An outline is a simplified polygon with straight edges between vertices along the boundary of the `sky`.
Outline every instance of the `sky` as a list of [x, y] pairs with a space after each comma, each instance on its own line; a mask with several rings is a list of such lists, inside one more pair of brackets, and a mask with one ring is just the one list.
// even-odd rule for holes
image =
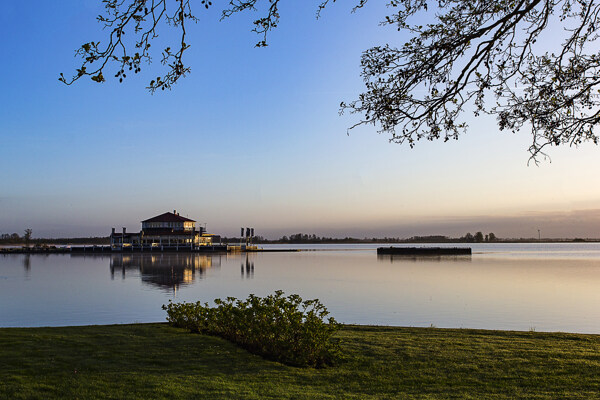
[[[220, 22], [218, 9], [196, 9], [200, 22], [189, 28], [189, 48], [184, 59], [193, 71], [170, 90], [152, 95], [143, 87], [162, 71], [158, 57], [138, 75], [129, 75], [122, 85], [109, 77], [103, 85], [85, 79], [69, 87], [58, 81], [59, 72], [69, 76], [78, 66], [74, 50], [85, 42], [102, 40], [102, 29], [94, 18], [102, 12], [100, 0], [66, 0], [59, 2], [35, 1], [6, 3], [0, 16], [1, 57], [0, 72], [0, 233], [21, 233], [31, 227], [34, 237], [107, 236], [112, 227], [140, 230], [140, 221], [173, 209], [207, 227], [209, 232], [229, 236], [239, 235], [239, 227], [254, 227], [256, 234], [271, 238], [300, 232], [335, 237], [408, 237], [419, 235], [463, 236], [467, 232], [493, 232], [499, 237], [537, 237], [539, 228], [542, 237], [600, 237], [599, 147], [592, 145], [550, 149], [551, 161], [528, 165], [530, 137], [526, 130], [516, 134], [499, 131], [494, 117], [468, 117], [469, 131], [456, 142], [419, 142], [415, 148], [391, 143], [372, 126], [346, 130], [360, 119], [355, 115], [339, 115], [339, 102], [355, 100], [364, 87], [360, 74], [360, 54], [369, 47], [388, 43], [398, 45], [408, 38], [406, 33], [378, 25], [386, 11], [384, 2], [371, 2], [354, 14], [348, 2], [335, 3], [315, 19], [317, 2], [286, 2], [281, 9], [280, 26], [270, 35], [268, 48], [254, 48], [259, 37], [251, 31], [254, 14], [238, 15]], [[168, 41], [171, 35], [165, 26], [159, 40]]]

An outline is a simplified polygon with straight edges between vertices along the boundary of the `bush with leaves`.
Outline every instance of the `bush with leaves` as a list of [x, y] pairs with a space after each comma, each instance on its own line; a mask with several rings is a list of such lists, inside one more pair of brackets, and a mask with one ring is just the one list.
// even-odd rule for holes
[[340, 327], [333, 317], [325, 319], [329, 313], [319, 300], [303, 300], [297, 293], [285, 297], [283, 291], [279, 290], [273, 294], [262, 298], [251, 294], [246, 300], [239, 300], [233, 297], [228, 297], [224, 300], [218, 299], [214, 301], [216, 307], [211, 307], [206, 303], [170, 303], [162, 307], [168, 313], [167, 320], [171, 325], [188, 329], [193, 332], [219, 336], [235, 343], [251, 352], [288, 365], [319, 367], [332, 364], [340, 357], [339, 343], [331, 337]]

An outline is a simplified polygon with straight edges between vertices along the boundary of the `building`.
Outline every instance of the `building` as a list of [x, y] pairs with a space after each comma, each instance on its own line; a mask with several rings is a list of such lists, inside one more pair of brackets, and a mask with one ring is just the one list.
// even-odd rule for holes
[[125, 228], [118, 234], [113, 227], [110, 237], [111, 247], [113, 251], [133, 250], [144, 251], [200, 250], [221, 245], [220, 240], [220, 236], [207, 233], [204, 227], [196, 227], [196, 221], [181, 216], [175, 210], [172, 212], [167, 212], [149, 219], [142, 221], [142, 228], [140, 232], [136, 233], [128, 233]]

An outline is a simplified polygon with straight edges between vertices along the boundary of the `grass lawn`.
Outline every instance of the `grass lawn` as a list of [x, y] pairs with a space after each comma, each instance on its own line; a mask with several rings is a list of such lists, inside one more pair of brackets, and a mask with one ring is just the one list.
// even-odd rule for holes
[[48, 328], [0, 328], [0, 399], [90, 399], [99, 398], [122, 399], [363, 399], [525, 399], [600, 399], [600, 336], [576, 334], [356, 326], [345, 326], [337, 335], [341, 340], [345, 358], [339, 366], [322, 369], [309, 369], [289, 367], [254, 356], [222, 339], [194, 334], [163, 324], [126, 325]]

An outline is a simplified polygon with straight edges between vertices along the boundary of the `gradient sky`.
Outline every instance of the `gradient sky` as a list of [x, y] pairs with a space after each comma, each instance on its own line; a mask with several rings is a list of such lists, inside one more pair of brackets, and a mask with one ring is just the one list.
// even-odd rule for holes
[[151, 95], [143, 88], [160, 70], [159, 60], [122, 84], [110, 79], [102, 85], [86, 80], [68, 88], [57, 80], [60, 71], [69, 76], [78, 65], [73, 51], [84, 42], [102, 39], [101, 27], [94, 19], [102, 11], [99, 0], [67, 0], [59, 2], [37, 1], [5, 3], [0, 19], [2, 46], [0, 113], [0, 233], [22, 232], [32, 227], [34, 236], [106, 236], [112, 227], [139, 230], [141, 220], [173, 209], [208, 226], [209, 231], [228, 236], [238, 235], [240, 226], [254, 226], [257, 234], [272, 238], [299, 232], [331, 236], [400, 236], [438, 234], [460, 236], [469, 231], [493, 232], [500, 237], [535, 237], [539, 228], [543, 237], [600, 237], [599, 149], [593, 145], [550, 149], [551, 162], [528, 166], [529, 132], [514, 134], [499, 131], [493, 118], [469, 118], [470, 131], [457, 142], [443, 143], [422, 142], [413, 149], [390, 143], [371, 126], [345, 133], [358, 117], [338, 114], [339, 102], [355, 99], [364, 87], [359, 75], [361, 52], [374, 44], [400, 44], [406, 35], [377, 24], [385, 14], [385, 5], [374, 2], [353, 15], [348, 4], [334, 4], [315, 21], [316, 2], [291, 2], [282, 8], [280, 27], [271, 34], [269, 48], [253, 48], [258, 38], [251, 30], [252, 15], [239, 15], [220, 23], [218, 11], [196, 9], [201, 22], [189, 29], [191, 47], [185, 57], [193, 72], [170, 91]]

